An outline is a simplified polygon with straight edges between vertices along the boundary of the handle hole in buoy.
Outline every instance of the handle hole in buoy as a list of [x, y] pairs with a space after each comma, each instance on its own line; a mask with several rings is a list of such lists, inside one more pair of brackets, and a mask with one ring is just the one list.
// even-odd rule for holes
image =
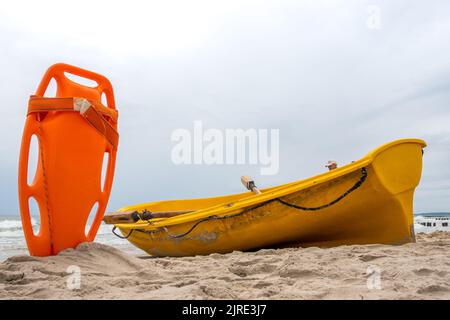
[[30, 144], [28, 156], [27, 180], [27, 184], [30, 186], [34, 181], [35, 180], [38, 166], [39, 156], [39, 141], [36, 135], [33, 134], [30, 140]]
[[44, 93], [44, 96], [49, 97], [56, 97], [57, 92], [57, 88], [58, 86], [56, 80], [53, 78], [52, 77]]
[[86, 78], [79, 76], [66, 72], [64, 72], [65, 77], [71, 81], [84, 86], [91, 88], [95, 88], [99, 85], [98, 84], [96, 81]]
[[109, 152], [105, 152], [104, 154], [102, 167], [101, 180], [101, 189], [103, 193], [105, 189], [106, 177], [108, 171], [109, 163]]
[[102, 92], [101, 97], [101, 102], [104, 106], [108, 106], [107, 97], [105, 93], [106, 92]]
[[34, 197], [30, 197], [28, 200], [28, 204], [30, 216], [30, 222], [33, 230], [33, 234], [36, 236], [39, 235], [41, 222], [39, 205]]
[[98, 211], [98, 201], [97, 203], [96, 201], [92, 207], [85, 225], [85, 234], [87, 238], [90, 232], [94, 221]]

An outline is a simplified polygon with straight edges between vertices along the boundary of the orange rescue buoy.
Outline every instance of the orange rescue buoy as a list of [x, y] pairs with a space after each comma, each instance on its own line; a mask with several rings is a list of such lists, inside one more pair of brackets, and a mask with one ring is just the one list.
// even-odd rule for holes
[[[110, 194], [113, 180], [118, 142], [117, 123], [118, 114], [115, 105], [113, 89], [108, 79], [101, 75], [66, 64], [55, 64], [47, 70], [35, 94], [30, 97], [20, 152], [18, 181], [20, 207], [23, 229], [30, 254], [36, 256], [54, 255], [63, 249], [75, 247], [82, 242], [93, 241], [102, 220]], [[33, 135], [36, 136], [39, 145], [38, 162], [34, 180], [28, 185], [28, 169], [30, 142]], [[39, 207], [40, 221], [39, 233], [35, 234], [32, 227], [29, 204], [31, 198], [35, 199]], [[67, 73], [95, 81], [98, 85], [91, 87], [77, 83], [67, 78]], [[56, 97], [45, 97], [45, 92], [52, 78], [56, 81], [57, 87]], [[91, 210], [96, 204], [98, 208], [89, 231], [85, 234], [85, 230]], [[104, 181], [102, 186], [102, 170], [104, 157], [107, 153], [108, 159]], [[101, 102], [103, 93], [106, 97], [106, 107]]]

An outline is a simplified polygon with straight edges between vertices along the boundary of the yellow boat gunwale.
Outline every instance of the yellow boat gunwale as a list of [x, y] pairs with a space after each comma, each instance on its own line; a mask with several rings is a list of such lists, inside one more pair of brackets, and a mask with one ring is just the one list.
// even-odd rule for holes
[[[329, 181], [345, 175], [367, 166], [371, 164], [378, 154], [393, 146], [408, 143], [421, 144], [423, 149], [427, 146], [426, 142], [420, 139], [400, 139], [382, 145], [370, 152], [362, 158], [331, 171], [325, 172], [318, 175], [277, 186], [263, 189], [261, 194], [256, 195], [250, 192], [226, 195], [229, 197], [246, 194], [249, 196], [230, 203], [223, 203], [178, 216], [168, 218], [154, 219], [150, 224], [146, 221], [139, 221], [135, 223], [127, 224], [115, 224], [120, 229], [129, 229], [152, 230], [170, 226], [193, 222], [211, 216], [219, 216], [228, 214], [277, 198], [285, 196]], [[131, 210], [136, 210], [135, 207], [146, 207], [160, 203], [168, 202], [164, 199], [163, 201], [151, 202], [124, 207], [118, 210], [120, 212]], [[202, 199], [211, 199], [223, 197], [223, 196], [204, 198]], [[171, 200], [174, 201], [187, 201], [191, 199], [185, 199], [183, 200]]]

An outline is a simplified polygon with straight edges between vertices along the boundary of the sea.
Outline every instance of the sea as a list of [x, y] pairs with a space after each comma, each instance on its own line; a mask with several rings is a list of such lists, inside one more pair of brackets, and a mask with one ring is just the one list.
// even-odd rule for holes
[[[20, 216], [16, 215], [0, 215], [0, 262], [11, 256], [28, 254], [28, 252], [22, 228]], [[98, 231], [95, 241], [100, 243], [107, 244], [134, 255], [143, 255], [147, 253], [135, 247], [126, 240], [119, 238], [112, 233], [112, 226], [102, 223]], [[39, 219], [33, 217], [31, 220], [35, 233], [39, 231]]]
[[[21, 223], [20, 216], [16, 215], [0, 215], [0, 262], [11, 256], [28, 254], [28, 253]], [[127, 240], [119, 238], [112, 233], [112, 226], [110, 225], [102, 224], [99, 229], [95, 241], [101, 243], [113, 246], [121, 250], [134, 255], [145, 255], [145, 253], [128, 242]], [[430, 232], [442, 230], [443, 231], [450, 231], [450, 227], [446, 227], [442, 226], [442, 223], [438, 223], [434, 227], [433, 222], [435, 217], [446, 218], [450, 218], [450, 212], [431, 212], [427, 213], [421, 213], [415, 214], [415, 232]], [[33, 229], [37, 232], [39, 229], [39, 220], [35, 218], [32, 218]], [[423, 221], [432, 221], [431, 226], [424, 226], [419, 223]]]

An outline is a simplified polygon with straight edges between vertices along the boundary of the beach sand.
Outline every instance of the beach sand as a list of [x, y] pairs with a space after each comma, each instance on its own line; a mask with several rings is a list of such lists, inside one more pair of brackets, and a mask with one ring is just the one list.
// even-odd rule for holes
[[[343, 246], [329, 249], [309, 248], [267, 249], [254, 252], [235, 252], [227, 254], [178, 258], [158, 258], [139, 256], [132, 256], [106, 245], [95, 243], [83, 243], [76, 249], [65, 250], [57, 256], [42, 258], [19, 256], [9, 258], [0, 264], [0, 299], [241, 299], [450, 299], [450, 232], [435, 232], [431, 234], [417, 234], [417, 242], [400, 246], [374, 245]], [[79, 269], [81, 277], [75, 278]]]

